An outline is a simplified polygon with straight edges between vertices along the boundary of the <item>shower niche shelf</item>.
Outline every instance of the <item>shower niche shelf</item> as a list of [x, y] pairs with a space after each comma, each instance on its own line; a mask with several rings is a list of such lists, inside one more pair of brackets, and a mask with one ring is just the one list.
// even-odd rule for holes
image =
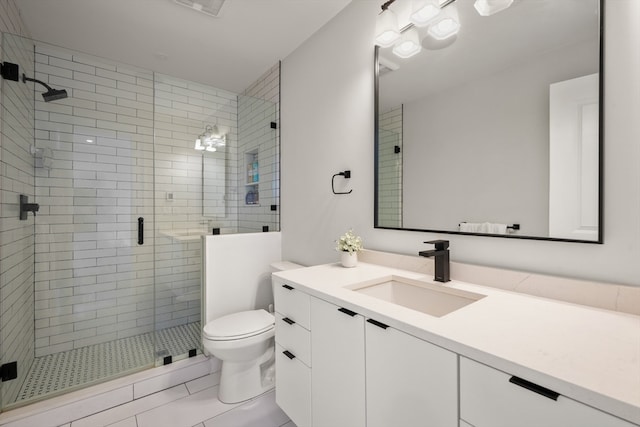
[[244, 159], [245, 157], [245, 206], [259, 206], [259, 182], [260, 178], [259, 169], [258, 148], [245, 152]]

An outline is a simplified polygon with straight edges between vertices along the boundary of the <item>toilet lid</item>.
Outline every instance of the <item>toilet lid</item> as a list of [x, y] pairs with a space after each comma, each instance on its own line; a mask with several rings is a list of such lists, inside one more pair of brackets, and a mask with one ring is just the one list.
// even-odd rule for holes
[[204, 334], [207, 338], [220, 340], [235, 339], [256, 335], [261, 333], [274, 327], [274, 316], [263, 309], [240, 312], [224, 316], [207, 323], [203, 329]]

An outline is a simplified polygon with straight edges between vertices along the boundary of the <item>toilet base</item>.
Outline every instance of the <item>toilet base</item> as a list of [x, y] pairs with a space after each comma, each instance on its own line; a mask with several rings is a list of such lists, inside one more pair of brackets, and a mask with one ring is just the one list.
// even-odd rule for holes
[[251, 399], [274, 388], [275, 382], [275, 366], [274, 347], [272, 344], [267, 351], [257, 361], [249, 362], [244, 362], [222, 361], [221, 373], [218, 394], [219, 400], [224, 403], [237, 403]]

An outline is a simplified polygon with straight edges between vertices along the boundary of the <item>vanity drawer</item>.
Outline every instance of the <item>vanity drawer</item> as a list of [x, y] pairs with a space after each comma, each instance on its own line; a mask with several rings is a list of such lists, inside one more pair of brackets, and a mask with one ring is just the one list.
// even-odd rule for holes
[[460, 356], [460, 418], [476, 427], [537, 427], [541, 426], [550, 427], [632, 427], [632, 424], [593, 408], [534, 384], [466, 358]]
[[283, 349], [288, 350], [294, 354], [307, 366], [311, 366], [311, 342], [310, 332], [299, 325], [292, 320], [277, 312], [275, 314], [275, 340]]
[[275, 391], [277, 404], [298, 427], [307, 427], [311, 426], [311, 370], [292, 354], [287, 355], [284, 348], [276, 343], [276, 386]]
[[304, 328], [310, 331], [310, 296], [307, 294], [296, 289], [294, 286], [276, 279], [273, 279], [273, 285], [275, 310], [283, 315], [283, 317], [288, 317]]

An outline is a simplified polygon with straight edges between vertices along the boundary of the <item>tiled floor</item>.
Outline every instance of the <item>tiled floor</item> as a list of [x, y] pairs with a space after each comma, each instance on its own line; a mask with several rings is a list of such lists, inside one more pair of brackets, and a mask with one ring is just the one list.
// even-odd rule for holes
[[26, 376], [15, 402], [40, 398], [45, 395], [53, 394], [70, 388], [93, 383], [154, 363], [156, 351], [161, 350], [163, 355], [171, 355], [176, 356], [187, 353], [189, 349], [200, 348], [200, 322], [165, 329], [155, 332], [155, 349], [153, 332], [49, 355], [36, 358]]
[[286, 427], [296, 427], [275, 403], [275, 393], [271, 391], [249, 401], [238, 404], [225, 404], [219, 401], [217, 397], [219, 376], [218, 372], [147, 396], [73, 422], [61, 427], [97, 427], [101, 426], [122, 427]]

